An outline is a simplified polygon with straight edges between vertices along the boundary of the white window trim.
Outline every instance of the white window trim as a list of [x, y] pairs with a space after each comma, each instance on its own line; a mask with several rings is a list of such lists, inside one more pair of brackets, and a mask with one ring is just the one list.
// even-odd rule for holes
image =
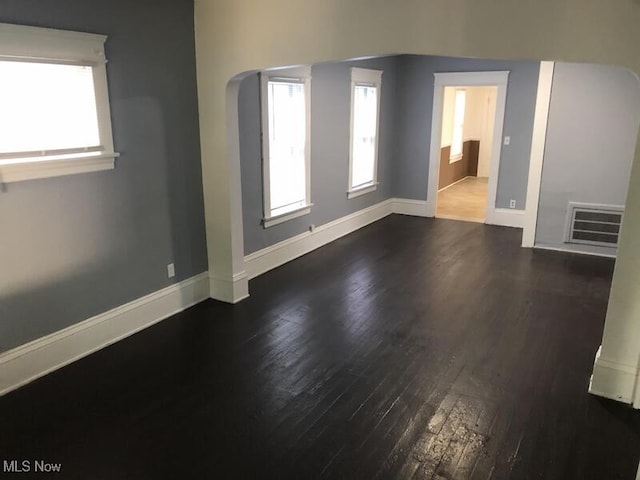
[[[380, 114], [381, 92], [382, 79], [383, 71], [355, 67], [351, 67], [351, 86], [350, 90], [351, 96], [349, 142], [349, 170], [347, 190], [347, 198], [351, 199], [377, 190], [378, 156]], [[353, 139], [355, 86], [362, 85], [375, 86], [377, 94], [377, 103], [376, 142], [374, 152], [373, 180], [368, 183], [354, 187], [352, 186], [353, 174]]]
[[0, 163], [0, 183], [5, 183], [113, 169], [118, 153], [114, 152], [108, 92], [104, 46], [107, 37], [103, 35], [27, 26], [0, 23], [0, 59], [23, 59], [27, 61], [37, 61], [54, 63], [91, 66], [93, 73], [101, 150], [84, 154], [61, 155], [54, 157], [38, 157], [31, 159], [22, 158]]
[[347, 194], [348, 199], [350, 199], [358, 197], [374, 191], [375, 191], [380, 183], [377, 182], [373, 183], [369, 183], [350, 190]]
[[[260, 72], [261, 113], [263, 181], [263, 198], [264, 216], [262, 222], [264, 229], [310, 213], [312, 205], [310, 198], [310, 158], [311, 116], [310, 112], [311, 108], [311, 69], [308, 65], [294, 68], [278, 69]], [[304, 83], [305, 99], [306, 131], [305, 154], [305, 189], [306, 195], [304, 204], [291, 211], [275, 216], [271, 216], [270, 193], [269, 143], [268, 126], [268, 84], [271, 78], [296, 80]]]
[[314, 204], [309, 204], [286, 213], [279, 215], [272, 216], [268, 219], [265, 218], [263, 221], [264, 228], [266, 228], [283, 223], [294, 218], [300, 217], [308, 214], [311, 212], [311, 208]]

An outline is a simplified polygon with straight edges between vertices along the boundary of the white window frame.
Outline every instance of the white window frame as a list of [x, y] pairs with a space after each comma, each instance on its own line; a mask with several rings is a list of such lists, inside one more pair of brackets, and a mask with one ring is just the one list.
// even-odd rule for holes
[[[310, 153], [311, 121], [311, 68], [307, 66], [292, 68], [278, 69], [261, 72], [260, 77], [262, 138], [263, 190], [263, 198], [264, 216], [262, 222], [264, 229], [310, 213], [312, 205], [310, 191]], [[270, 81], [277, 79], [300, 82], [304, 85], [305, 103], [306, 136], [305, 147], [305, 204], [291, 211], [275, 216], [271, 215], [270, 165], [268, 103], [268, 86]]]
[[[349, 155], [349, 174], [347, 190], [347, 198], [351, 199], [377, 190], [378, 156], [381, 92], [383, 71], [363, 68], [351, 67], [351, 105]], [[355, 90], [356, 86], [372, 86], [376, 87], [377, 104], [376, 133], [376, 139], [374, 150], [373, 181], [369, 183], [352, 187], [353, 175], [353, 143], [355, 95]]]
[[[452, 119], [453, 125], [451, 130], [452, 136], [450, 143], [450, 155], [449, 160], [450, 164], [462, 160], [464, 153], [464, 121], [467, 109], [467, 93], [465, 88], [456, 88], [454, 94], [453, 116]], [[460, 127], [456, 123], [456, 116], [458, 104], [458, 95], [460, 92], [463, 96], [464, 100], [464, 108], [462, 114], [462, 121]], [[460, 128], [460, 152], [455, 154], [453, 153], [454, 141], [458, 128]]]
[[0, 161], [0, 183], [12, 182], [113, 169], [118, 154], [114, 152], [108, 92], [104, 46], [107, 37], [103, 35], [44, 28], [0, 23], [0, 60], [7, 59], [29, 62], [51, 63], [88, 66], [92, 68], [95, 92], [100, 144], [100, 151], [70, 154], [48, 154], [44, 152], [33, 158], [5, 158]]

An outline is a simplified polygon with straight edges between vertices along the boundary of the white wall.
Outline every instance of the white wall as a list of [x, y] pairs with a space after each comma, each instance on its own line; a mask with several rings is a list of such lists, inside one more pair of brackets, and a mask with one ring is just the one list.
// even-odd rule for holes
[[483, 87], [478, 92], [480, 130], [479, 134], [480, 144], [478, 164], [478, 177], [488, 177], [490, 169], [495, 118], [497, 91], [497, 87]]
[[484, 151], [484, 162], [482, 166], [482, 176], [488, 176], [491, 156], [491, 147], [493, 132], [493, 125], [495, 118], [495, 108], [497, 91], [497, 87], [445, 87], [443, 101], [441, 147], [449, 146], [451, 142], [454, 110], [455, 106], [455, 91], [461, 88], [465, 90], [466, 94], [465, 114], [463, 132], [464, 141], [471, 140], [480, 140], [481, 156]]
[[453, 120], [455, 105], [455, 92], [458, 87], [445, 87], [444, 91], [443, 104], [442, 125], [441, 144], [441, 148], [451, 145], [451, 141], [453, 132]]
[[[493, 127], [495, 120], [495, 111], [497, 91], [496, 87], [463, 87], [466, 92], [466, 99], [463, 137], [465, 141], [470, 140], [480, 140], [480, 147], [478, 165], [478, 177], [488, 177], [490, 168], [493, 136]], [[455, 90], [460, 87], [446, 87], [444, 93], [441, 147], [449, 146], [451, 141], [455, 96]]]
[[481, 128], [482, 128], [481, 111], [482, 107], [480, 95], [484, 87], [465, 87], [466, 97], [464, 127], [463, 137], [465, 141], [470, 140], [480, 140]]

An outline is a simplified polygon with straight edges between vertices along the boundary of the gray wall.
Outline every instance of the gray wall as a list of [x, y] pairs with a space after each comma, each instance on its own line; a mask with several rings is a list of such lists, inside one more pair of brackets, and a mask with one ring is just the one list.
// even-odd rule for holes
[[490, 71], [505, 70], [510, 72], [509, 76], [504, 125], [504, 135], [511, 137], [510, 145], [502, 147], [496, 204], [500, 208], [508, 208], [510, 199], [515, 199], [518, 210], [525, 208], [531, 142], [539, 69], [539, 62], [527, 61], [498, 61], [429, 56], [403, 55], [397, 59], [398, 97], [395, 142], [396, 147], [393, 180], [394, 195], [399, 197], [424, 200], [427, 196], [428, 168], [434, 81], [434, 73], [470, 71]]
[[[524, 209], [525, 205], [532, 131], [540, 62], [526, 61], [493, 61], [430, 56], [402, 55], [363, 61], [321, 64], [312, 67], [311, 146], [311, 194], [313, 206], [311, 214], [265, 229], [260, 224], [263, 214], [261, 158], [259, 136], [260, 124], [259, 85], [257, 74], [243, 79], [239, 95], [239, 120], [245, 254], [251, 253], [306, 231], [310, 224], [321, 225], [391, 197], [425, 200], [427, 196], [434, 72], [510, 70], [505, 116], [504, 135], [511, 135], [511, 144], [502, 148], [496, 207], [508, 208], [510, 199], [516, 199], [517, 208]], [[382, 93], [379, 160], [379, 187], [377, 192], [350, 200], [345, 197], [348, 176], [350, 103], [350, 84], [349, 69], [352, 65], [384, 70]]]
[[[20, 0], [2, 0], [1, 22], [94, 32], [109, 35], [105, 49], [109, 59], [107, 67], [115, 148], [122, 154], [114, 171], [85, 174], [7, 184], [0, 189], [0, 352], [70, 325], [206, 270], [207, 265], [198, 126], [193, 24], [193, 2], [186, 0], [58, 0], [54, 2], [35, 2]], [[177, 277], [167, 280], [166, 265], [175, 261]]]
[[603, 204], [625, 205], [626, 196], [640, 118], [640, 90], [637, 78], [632, 73], [617, 67], [583, 64], [556, 63], [553, 81], [543, 168], [535, 244], [559, 247], [580, 251], [614, 253], [615, 249], [603, 247], [565, 244], [564, 239], [568, 201]]
[[[311, 199], [313, 206], [310, 214], [264, 229], [261, 224], [263, 216], [263, 200], [261, 154], [259, 137], [260, 125], [259, 82], [257, 73], [242, 80], [239, 95], [239, 126], [245, 255], [306, 231], [310, 224], [319, 226], [382, 201], [391, 197], [391, 181], [396, 84], [394, 56], [363, 61], [320, 64], [312, 66], [311, 99]], [[383, 70], [380, 115], [378, 163], [378, 186], [377, 191], [348, 200], [346, 195], [348, 179], [350, 114], [350, 69], [353, 66]]]

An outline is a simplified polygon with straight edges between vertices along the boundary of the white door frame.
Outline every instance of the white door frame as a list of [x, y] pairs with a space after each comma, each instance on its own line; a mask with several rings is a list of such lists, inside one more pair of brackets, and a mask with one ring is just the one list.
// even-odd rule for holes
[[544, 155], [549, 114], [555, 62], [549, 61], [541, 61], [540, 68], [532, 137], [532, 142], [529, 169], [527, 193], [525, 209], [525, 215], [523, 228], [522, 247], [534, 248], [537, 222]]
[[442, 120], [444, 92], [444, 88], [448, 86], [497, 86], [497, 91], [494, 130], [490, 168], [485, 222], [489, 224], [494, 223], [499, 168], [504, 122], [508, 77], [509, 71], [487, 71], [480, 72], [435, 73], [433, 103], [428, 185], [427, 204], [427, 216], [434, 217], [436, 213], [438, 184], [440, 163]]

